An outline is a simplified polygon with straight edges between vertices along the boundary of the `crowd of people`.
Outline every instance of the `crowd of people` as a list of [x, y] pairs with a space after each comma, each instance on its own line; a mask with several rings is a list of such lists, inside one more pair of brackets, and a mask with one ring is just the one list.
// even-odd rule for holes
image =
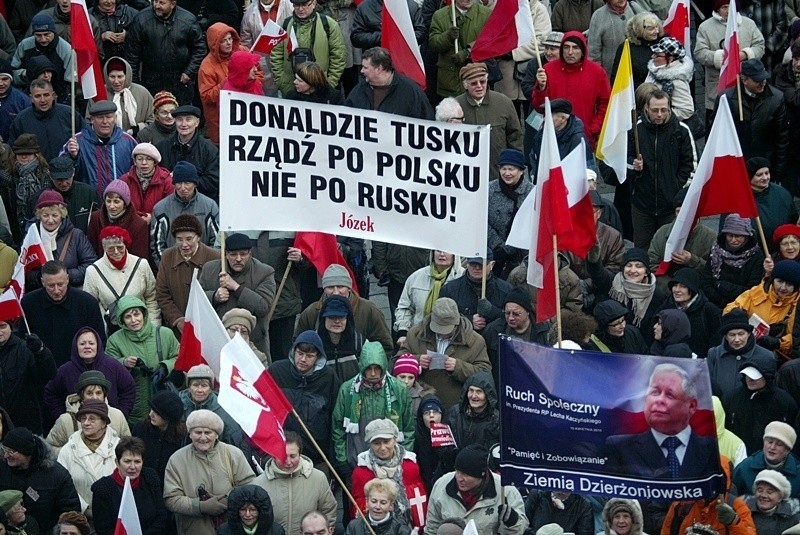
[[[800, 293], [800, 228], [794, 196], [800, 194], [800, 151], [794, 149], [800, 110], [800, 9], [795, 0], [738, 1], [740, 88], [718, 87], [730, 0], [699, 2], [692, 13], [694, 50], [664, 31], [667, 0], [529, 0], [535, 38], [501, 57], [474, 63], [470, 51], [496, 6], [492, 0], [407, 0], [407, 6], [426, 69], [426, 90], [399, 72], [381, 41], [382, 1], [254, 0], [99, 0], [87, 2], [108, 98], [88, 103], [73, 85], [69, 0], [6, 0], [0, 28], [0, 285], [9, 283], [23, 238], [33, 224], [53, 260], [27, 274], [21, 303], [27, 321], [0, 320], [0, 533], [113, 534], [125, 480], [129, 478], [144, 534], [458, 534], [473, 520], [479, 533], [511, 535], [800, 534], [800, 414], [800, 331], [796, 311]], [[526, 252], [505, 244], [512, 222], [537, 179], [545, 99], [549, 99], [561, 157], [583, 144], [598, 240], [585, 258], [565, 251], [559, 257], [563, 347], [593, 351], [706, 359], [712, 384], [720, 464], [728, 482], [724, 494], [693, 502], [655, 503], [502, 485], [499, 473], [499, 334], [551, 346], [558, 338], [554, 321], [535, 322], [537, 290], [526, 283]], [[220, 93], [225, 90], [369, 110], [458, 124], [490, 124], [488, 236], [485, 256], [465, 258], [443, 251], [340, 237], [339, 246], [348, 265], [333, 264], [319, 275], [289, 233], [259, 229], [220, 235]], [[297, 411], [285, 422], [285, 461], [265, 453], [219, 404], [215, 371], [206, 365], [175, 369], [194, 273], [229, 335], [243, 337]], [[698, 222], [663, 274], [658, 269], [723, 92], [733, 116], [760, 218], [723, 214], [717, 227]], [[625, 181], [593, 156], [626, 38], [630, 46], [637, 107]], [[293, 35], [266, 54], [250, 50], [269, 21]], [[693, 450], [679, 443], [657, 449], [677, 472]], [[390, 321], [370, 298], [370, 274], [387, 290]], [[596, 191], [601, 181], [614, 188], [613, 201]]]

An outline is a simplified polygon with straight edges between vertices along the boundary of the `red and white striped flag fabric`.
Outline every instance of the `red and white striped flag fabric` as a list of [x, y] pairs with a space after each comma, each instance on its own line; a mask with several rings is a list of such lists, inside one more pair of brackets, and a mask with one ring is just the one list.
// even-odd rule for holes
[[117, 520], [114, 531], [114, 535], [142, 535], [142, 531], [137, 508], [134, 497], [129, 477], [126, 476], [120, 507]]
[[736, 7], [736, 2], [730, 2], [724, 42], [723, 45], [723, 54], [718, 85], [718, 93], [721, 93], [723, 90], [736, 85], [738, 76], [741, 72], [741, 68], [740, 51], [738, 39], [738, 19]]
[[482, 30], [469, 53], [473, 61], [478, 62], [491, 58], [498, 57], [508, 53], [515, 49], [532, 41], [536, 37], [528, 0], [498, 0]]
[[252, 52], [258, 52], [264, 54], [270, 54], [274, 47], [284, 40], [288, 38], [287, 32], [273, 20], [269, 19], [263, 27], [259, 35], [253, 44], [250, 50]]
[[659, 276], [667, 273], [671, 265], [672, 253], [682, 250], [698, 218], [725, 213], [736, 213], [745, 218], [758, 217], [758, 211], [750, 185], [750, 181], [727, 99], [723, 93], [720, 98], [718, 110], [702, 155], [678, 216], [668, 238], [663, 259], [656, 272]]
[[678, 40], [689, 53], [691, 50], [690, 27], [690, 0], [673, 0], [668, 13], [667, 17], [664, 22], [664, 30], [666, 34]]
[[242, 429], [259, 448], [282, 463], [286, 460], [285, 440], [283, 425], [288, 414], [292, 412], [292, 406], [272, 377], [249, 346], [240, 335], [236, 334], [234, 338], [222, 349], [220, 361], [219, 388], [218, 400], [220, 405], [232, 416]]
[[597, 240], [594, 213], [588, 182], [586, 178], [586, 150], [585, 141], [581, 140], [580, 144], [562, 159], [563, 174], [568, 193], [568, 203], [573, 231], [559, 241], [559, 249], [571, 252], [584, 259]]
[[409, 10], [407, 0], [384, 0], [381, 18], [381, 46], [389, 50], [392, 58], [392, 63], [397, 71], [413, 80], [424, 89], [426, 88], [426, 77], [422, 58], [419, 46], [417, 42]]
[[0, 295], [0, 321], [13, 321], [23, 317], [24, 313], [14, 287], [10, 287]]
[[286, 54], [287, 56], [291, 55], [293, 51], [300, 47], [299, 46], [296, 35], [295, 30], [293, 25], [289, 33], [288, 40], [286, 46]]
[[91, 26], [88, 12], [85, 0], [71, 0], [70, 9], [72, 47], [75, 51], [77, 60], [77, 70], [84, 97], [95, 101], [107, 99], [107, 95], [98, 52]]
[[27, 273], [34, 269], [42, 267], [48, 260], [53, 260], [52, 253], [49, 248], [45, 248], [42, 241], [36, 224], [31, 224], [27, 231], [20, 250], [20, 254], [11, 279], [6, 288], [13, 288], [18, 299], [22, 298], [24, 294], [26, 277]]
[[226, 330], [195, 275], [192, 280], [178, 356], [174, 368], [180, 371], [187, 371], [192, 367], [199, 364], [208, 364], [218, 378], [220, 371], [220, 353], [222, 349], [230, 340]]

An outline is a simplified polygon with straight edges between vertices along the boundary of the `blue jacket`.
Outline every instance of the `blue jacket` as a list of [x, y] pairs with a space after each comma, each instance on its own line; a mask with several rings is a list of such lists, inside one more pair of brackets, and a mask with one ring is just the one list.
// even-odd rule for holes
[[[739, 495], [749, 494], [753, 494], [753, 484], [758, 473], [763, 470], [767, 469], [763, 450], [760, 450], [745, 459], [735, 467], [732, 478], [732, 482], [736, 487]], [[791, 485], [791, 497], [795, 498], [800, 496], [800, 466], [797, 458], [790, 452], [785, 461], [784, 466], [778, 471], [784, 475]]]
[[3, 140], [9, 140], [9, 130], [18, 113], [31, 106], [31, 100], [27, 95], [15, 87], [11, 86], [5, 97], [0, 98], [0, 134]]
[[[114, 130], [108, 143], [102, 143], [95, 133], [90, 123], [86, 123], [81, 132], [75, 135], [79, 146], [79, 152], [76, 159], [76, 179], [94, 186], [101, 197], [106, 187], [112, 180], [117, 179], [129, 171], [133, 164], [132, 151], [137, 144], [136, 140], [128, 134], [123, 132], [119, 126], [115, 126]], [[60, 155], [69, 155], [66, 142], [61, 151]]]

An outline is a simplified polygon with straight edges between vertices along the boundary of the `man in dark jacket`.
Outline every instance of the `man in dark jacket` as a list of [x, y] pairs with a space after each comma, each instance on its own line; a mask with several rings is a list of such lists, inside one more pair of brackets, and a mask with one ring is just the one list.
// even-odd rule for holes
[[0, 134], [3, 140], [7, 140], [9, 136], [9, 131], [12, 123], [20, 112], [31, 106], [30, 98], [21, 91], [12, 85], [13, 79], [13, 72], [10, 62], [4, 59], [0, 59]]
[[629, 135], [628, 164], [628, 179], [631, 183], [631, 208], [633, 227], [633, 240], [636, 247], [647, 249], [651, 240], [659, 228], [675, 219], [673, 198], [689, 179], [696, 165], [696, 154], [693, 137], [688, 127], [672, 114], [670, 98], [666, 92], [657, 89], [650, 94], [641, 117], [637, 123], [640, 154], [637, 153], [634, 135]]
[[[449, 409], [447, 417], [447, 422], [450, 426], [459, 451], [472, 444], [480, 445], [488, 449], [499, 442], [500, 430], [500, 418], [497, 394], [491, 375], [486, 371], [479, 371], [467, 378], [463, 386], [460, 402]], [[445, 464], [444, 473], [454, 470], [452, 464]], [[455, 461], [456, 454], [453, 454], [451, 463]]]
[[[757, 156], [767, 158], [772, 164], [771, 170], [776, 181], [780, 182], [786, 176], [790, 129], [788, 125], [783, 93], [774, 86], [767, 84], [769, 74], [759, 59], [748, 59], [741, 63], [741, 76], [742, 91], [738, 94], [735, 86], [720, 93], [725, 95], [734, 121], [744, 157], [748, 159]], [[742, 96], [741, 105], [743, 113], [743, 121], [738, 120], [739, 94]], [[714, 110], [716, 115], [720, 100], [718, 96]]]
[[709, 350], [717, 339], [713, 337], [719, 331], [721, 316], [721, 312], [719, 308], [708, 300], [700, 288], [700, 273], [693, 268], [685, 267], [677, 270], [668, 286], [670, 292], [659, 310], [677, 309], [684, 311], [691, 325], [691, 337], [688, 342], [689, 348], [700, 358], [706, 358]]
[[[366, 0], [357, 7], [353, 19], [350, 37], [354, 46], [366, 50], [381, 46], [381, 20], [384, 0]], [[416, 39], [418, 44], [424, 43], [428, 37], [422, 17], [422, 11], [416, 1], [407, 0], [410, 15]]]
[[196, 77], [201, 63], [207, 53], [206, 40], [195, 16], [187, 10], [177, 6], [176, 0], [155, 0], [150, 8], [143, 9], [135, 18], [127, 37], [128, 49], [127, 57], [133, 73], [133, 82], [141, 84], [153, 94], [159, 91], [166, 90], [176, 96], [179, 103], [188, 105], [192, 100]]
[[43, 439], [35, 436], [26, 427], [16, 427], [3, 437], [3, 462], [0, 462], [0, 490], [18, 490], [23, 492], [23, 501], [27, 514], [36, 519], [42, 533], [49, 533], [57, 522], [59, 514], [69, 511], [81, 512], [81, 504], [70, 473], [49, 456], [49, 448]]
[[[796, 41], [791, 47], [792, 60], [788, 63], [783, 63], [775, 68], [774, 79], [775, 87], [782, 92], [786, 113], [787, 120], [790, 125], [800, 124], [800, 83], [798, 83], [798, 73], [800, 73], [800, 42]], [[781, 184], [794, 195], [800, 194], [800, 151], [795, 150], [788, 153], [786, 173], [782, 178]], [[800, 128], [789, 128], [789, 146], [794, 147], [800, 146]]]
[[543, 526], [550, 524], [556, 524], [561, 527], [564, 532], [568, 532], [578, 535], [594, 535], [594, 516], [591, 503], [584, 497], [574, 493], [562, 492], [532, 491], [525, 500], [525, 509], [526, 515], [530, 520], [530, 525], [525, 532], [526, 535], [533, 535]]

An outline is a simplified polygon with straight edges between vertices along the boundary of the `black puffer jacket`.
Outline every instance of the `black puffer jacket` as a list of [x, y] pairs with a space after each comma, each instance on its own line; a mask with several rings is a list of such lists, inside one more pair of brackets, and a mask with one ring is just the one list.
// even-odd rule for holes
[[[354, 15], [350, 38], [353, 46], [365, 50], [374, 47], [381, 46], [381, 21], [383, 5], [383, 0], [365, 0], [357, 9]], [[412, 0], [407, 1], [416, 39], [419, 44], [423, 44], [427, 38], [427, 33], [422, 16], [422, 11], [417, 3]]]
[[35, 434], [40, 434], [43, 430], [44, 405], [42, 401], [44, 385], [55, 376], [57, 371], [52, 352], [47, 347], [43, 347], [39, 354], [32, 353], [24, 340], [15, 334], [11, 334], [7, 342], [0, 347], [0, 403], [18, 427], [26, 427]]
[[[673, 200], [676, 194], [686, 183], [694, 170], [696, 162], [696, 154], [692, 135], [688, 127], [682, 123], [673, 115], [662, 125], [652, 124], [644, 114], [637, 124], [640, 152], [644, 162], [642, 171], [628, 170], [628, 178], [631, 182], [631, 199], [634, 206], [645, 213], [660, 216], [674, 213]], [[632, 132], [629, 136], [628, 162], [631, 166], [637, 152], [634, 137]]]
[[[101, 34], [108, 31], [118, 33], [129, 29], [139, 11], [127, 4], [117, 3], [114, 12], [110, 14], [106, 14], [96, 6], [91, 9], [91, 15], [95, 17]], [[126, 57], [126, 48], [124, 43], [114, 43], [110, 41], [103, 40], [103, 49], [105, 58], [110, 58], [115, 56]]]
[[[138, 487], [132, 490], [143, 535], [161, 535], [167, 524], [168, 515], [163, 496], [163, 481], [153, 469], [145, 467], [141, 471]], [[112, 535], [115, 531], [115, 527], [124, 489], [114, 479], [113, 474], [101, 478], [91, 486], [93, 497], [92, 504], [93, 520], [97, 535]]]
[[195, 79], [202, 61], [207, 53], [206, 40], [195, 17], [189, 11], [176, 6], [172, 14], [165, 20], [159, 19], [152, 8], [145, 9], [137, 15], [129, 30], [127, 38], [127, 57], [133, 73], [133, 82], [143, 84], [152, 94], [166, 89], [178, 97], [180, 103], [189, 103], [191, 95], [185, 100], [187, 88], [179, 82], [182, 72]]
[[286, 535], [282, 526], [274, 521], [274, 515], [270, 497], [266, 490], [256, 485], [246, 485], [233, 489], [228, 496], [227, 523], [217, 528], [217, 535], [246, 535], [238, 511], [247, 503], [254, 505], [259, 511], [257, 527], [252, 535]]
[[[445, 297], [453, 299], [458, 306], [459, 312], [471, 323], [472, 316], [478, 312], [478, 304], [481, 293], [481, 280], [474, 281], [466, 271], [463, 276], [446, 283], [440, 292], [440, 298]], [[512, 287], [508, 282], [498, 277], [489, 275], [486, 282], [486, 299], [492, 304], [491, 311], [484, 315], [487, 324], [501, 317], [503, 313], [504, 300]]]

